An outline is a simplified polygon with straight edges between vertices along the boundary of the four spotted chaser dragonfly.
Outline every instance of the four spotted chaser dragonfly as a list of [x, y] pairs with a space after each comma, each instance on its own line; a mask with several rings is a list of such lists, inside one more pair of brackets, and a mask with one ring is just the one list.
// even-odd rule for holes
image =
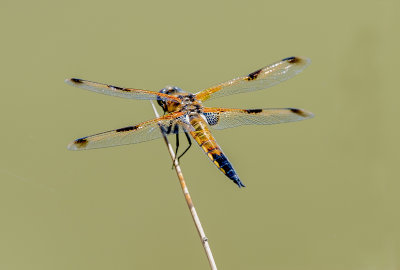
[[129, 88], [124, 88], [75, 78], [67, 79], [66, 83], [78, 87], [103, 94], [125, 98], [147, 100], [156, 100], [164, 112], [164, 116], [147, 121], [138, 124], [77, 139], [67, 146], [69, 150], [82, 150], [138, 143], [163, 137], [161, 131], [168, 135], [176, 134], [176, 155], [179, 147], [179, 133], [186, 135], [189, 145], [177, 160], [191, 147], [191, 136], [203, 150], [212, 162], [230, 179], [240, 187], [244, 186], [233, 167], [214, 138], [209, 128], [222, 129], [231, 128], [243, 125], [266, 125], [298, 121], [313, 117], [313, 114], [302, 109], [290, 108], [262, 109], [236, 109], [203, 107], [202, 102], [228, 95], [249, 92], [263, 89], [273, 86], [294, 76], [300, 72], [310, 63], [309, 59], [297, 57], [288, 57], [268, 66], [264, 67], [246, 75], [217, 85], [194, 94], [185, 92], [177, 87], [167, 87], [158, 92]]

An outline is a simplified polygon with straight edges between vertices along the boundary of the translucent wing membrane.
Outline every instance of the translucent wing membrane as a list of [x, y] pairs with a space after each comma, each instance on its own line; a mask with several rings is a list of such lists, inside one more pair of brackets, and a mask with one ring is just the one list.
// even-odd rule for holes
[[65, 82], [73, 86], [103, 94], [113, 96], [132, 99], [153, 100], [160, 98], [163, 100], [173, 100], [179, 102], [181, 101], [173, 96], [152, 91], [138, 89], [126, 88], [105, 84], [79, 79], [72, 78], [70, 79], [66, 79]]
[[236, 109], [214, 108], [204, 108], [204, 115], [209, 125], [216, 129], [223, 129], [246, 125], [268, 125], [275, 124], [298, 121], [314, 117], [313, 114], [304, 110], [292, 108], [270, 109]]
[[162, 129], [168, 134], [173, 134], [178, 132], [182, 132], [182, 127], [189, 128], [183, 117], [183, 113], [174, 113], [168, 115], [144, 122], [134, 126], [130, 126], [93, 135], [81, 138], [74, 141], [68, 145], [68, 150], [85, 150], [89, 149], [109, 147], [128, 144], [133, 144], [156, 139], [162, 137], [160, 126], [161, 125]]
[[196, 94], [196, 99], [203, 101], [234, 94], [255, 91], [268, 88], [292, 77], [301, 72], [310, 62], [310, 60], [306, 58], [294, 57], [289, 57], [273, 64], [262, 68], [242, 77], [239, 77], [204, 90]]

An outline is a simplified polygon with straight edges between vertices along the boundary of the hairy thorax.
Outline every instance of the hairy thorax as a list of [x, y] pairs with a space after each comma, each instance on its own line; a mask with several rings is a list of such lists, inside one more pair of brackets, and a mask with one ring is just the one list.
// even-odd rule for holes
[[179, 103], [175, 101], [171, 100], [158, 100], [158, 104], [162, 107], [165, 113], [182, 112], [189, 116], [196, 114], [197, 115], [203, 113], [203, 107], [200, 101], [196, 100], [194, 94], [184, 92], [184, 91], [179, 88], [175, 87], [166, 87], [159, 92], [179, 97], [180, 101]]

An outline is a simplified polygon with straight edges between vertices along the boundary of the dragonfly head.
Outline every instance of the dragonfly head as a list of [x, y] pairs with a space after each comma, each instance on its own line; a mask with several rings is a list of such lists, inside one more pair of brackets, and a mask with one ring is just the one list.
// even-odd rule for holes
[[177, 87], [173, 86], [166, 86], [166, 87], [159, 91], [159, 92], [164, 94], [173, 95], [177, 93], [183, 93], [185, 92], [181, 89]]
[[[185, 93], [183, 90], [177, 87], [173, 86], [168, 86], [159, 91], [160, 93], [169, 95], [173, 95], [175, 96], [180, 93]], [[157, 99], [157, 103], [163, 108], [164, 112], [168, 112], [171, 110], [167, 108], [170, 106], [168, 105], [172, 102], [171, 101], [166, 99], [164, 101], [162, 98], [158, 97]]]

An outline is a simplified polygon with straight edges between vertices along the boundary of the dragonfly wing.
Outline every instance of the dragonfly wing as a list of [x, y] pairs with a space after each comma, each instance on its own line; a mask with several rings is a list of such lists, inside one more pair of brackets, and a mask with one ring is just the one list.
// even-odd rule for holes
[[122, 145], [139, 143], [155, 139], [162, 137], [161, 129], [168, 134], [173, 134], [182, 130], [184, 125], [186, 128], [186, 123], [181, 124], [181, 118], [183, 117], [183, 113], [174, 113], [161, 117], [132, 126], [104, 132], [89, 136], [77, 139], [68, 145], [68, 150], [84, 150], [98, 148], [102, 148]]
[[244, 125], [269, 125], [304, 120], [313, 117], [313, 114], [302, 109], [288, 108], [266, 109], [237, 109], [215, 108], [205, 108], [203, 113], [209, 125], [216, 129], [223, 129], [236, 127]]
[[132, 99], [151, 100], [161, 99], [164, 100], [171, 100], [175, 101], [180, 102], [180, 100], [173, 96], [157, 92], [145, 90], [129, 88], [124, 88], [116, 86], [94, 82], [75, 78], [65, 79], [65, 82], [70, 85], [84, 89], [103, 94], [113, 96]]
[[306, 58], [296, 57], [289, 57], [270, 65], [262, 68], [242, 77], [239, 77], [204, 90], [200, 92], [196, 93], [196, 99], [203, 101], [234, 94], [255, 91], [265, 89], [289, 79], [302, 71], [310, 62], [310, 60]]

